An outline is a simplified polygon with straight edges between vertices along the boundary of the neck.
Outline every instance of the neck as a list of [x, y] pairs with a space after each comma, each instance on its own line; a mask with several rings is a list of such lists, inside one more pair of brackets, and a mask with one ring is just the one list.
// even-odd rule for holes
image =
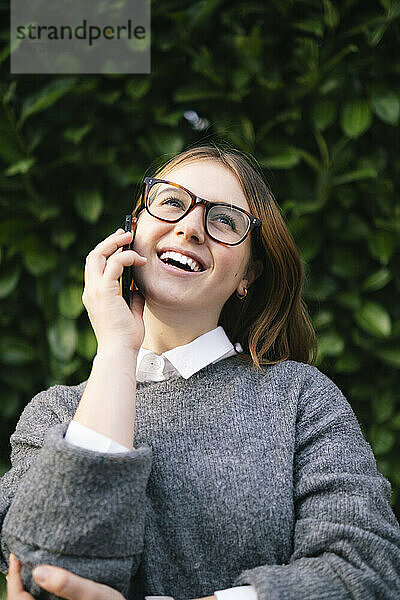
[[218, 326], [218, 321], [219, 315], [212, 315], [199, 312], [195, 314], [181, 310], [152, 307], [149, 308], [146, 303], [144, 308], [143, 317], [145, 328], [145, 335], [142, 347], [151, 351], [159, 355], [178, 346], [186, 345], [205, 333], [214, 329]]

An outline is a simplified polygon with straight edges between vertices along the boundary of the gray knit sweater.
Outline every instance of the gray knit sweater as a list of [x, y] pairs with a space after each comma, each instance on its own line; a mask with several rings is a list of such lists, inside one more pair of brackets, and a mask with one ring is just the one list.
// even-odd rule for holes
[[400, 598], [400, 528], [390, 506], [391, 484], [378, 472], [372, 450], [364, 438], [351, 407], [337, 386], [315, 367], [292, 360], [264, 368], [264, 372], [245, 366], [236, 355], [202, 369], [187, 380], [178, 375], [166, 381], [138, 383], [134, 449], [126, 455], [101, 453], [70, 445], [63, 437], [87, 382], [74, 386], [57, 385], [36, 395], [23, 411], [11, 441], [12, 469], [2, 477], [0, 494], [1, 534], [1, 571], [6, 572], [10, 550], [21, 560], [24, 587], [37, 597], [52, 598], [31, 579], [31, 569], [39, 563], [51, 563], [118, 589], [128, 600], [142, 600], [145, 594], [166, 594], [182, 600], [210, 595], [216, 590], [243, 584], [254, 584], [260, 600], [383, 600]]

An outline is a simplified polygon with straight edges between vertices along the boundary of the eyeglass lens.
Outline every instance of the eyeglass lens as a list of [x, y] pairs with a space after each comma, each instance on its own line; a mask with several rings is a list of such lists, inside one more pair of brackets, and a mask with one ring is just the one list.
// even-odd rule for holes
[[[208, 213], [206, 226], [208, 231], [216, 240], [227, 243], [237, 243], [245, 236], [250, 226], [250, 222], [247, 215], [229, 206], [218, 205], [211, 208]], [[180, 218], [189, 209], [191, 202], [191, 197], [183, 190], [174, 187], [164, 183], [155, 183], [151, 188], [148, 195], [147, 202], [148, 209], [153, 216], [172, 221]]]

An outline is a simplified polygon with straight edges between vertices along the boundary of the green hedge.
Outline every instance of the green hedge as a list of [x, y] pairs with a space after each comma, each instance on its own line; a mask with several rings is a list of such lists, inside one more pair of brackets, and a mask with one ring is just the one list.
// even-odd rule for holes
[[97, 345], [82, 301], [84, 258], [99, 241], [120, 225], [124, 214], [132, 209], [133, 195], [146, 169], [157, 158], [176, 152], [197, 141], [224, 139], [258, 158], [301, 252], [307, 277], [304, 292], [319, 338], [318, 367], [335, 381], [353, 406], [377, 458], [379, 467], [392, 483], [394, 510], [400, 514], [400, 410], [399, 393], [400, 346], [399, 261], [400, 205], [394, 188], [400, 172], [398, 123], [400, 107], [400, 1], [260, 0], [209, 0], [187, 3], [160, 0], [152, 9], [152, 74], [144, 76], [108, 75], [10, 76], [8, 50], [0, 54], [2, 74], [0, 116], [0, 191], [2, 215], [0, 226], [0, 298], [1, 456], [3, 471], [9, 468], [8, 439], [25, 404], [35, 393], [55, 383], [75, 384], [88, 377]]

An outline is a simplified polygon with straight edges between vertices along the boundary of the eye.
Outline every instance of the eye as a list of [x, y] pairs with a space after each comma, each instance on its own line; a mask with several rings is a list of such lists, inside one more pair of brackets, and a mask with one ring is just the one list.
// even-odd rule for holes
[[235, 220], [231, 217], [225, 214], [221, 214], [213, 216], [213, 221], [218, 220], [221, 222], [223, 222], [232, 228], [232, 230], [236, 230], [236, 224]]
[[178, 199], [172, 196], [171, 197], [163, 199], [162, 204], [171, 204], [175, 203], [175, 205], [178, 205], [182, 207], [183, 203]]

